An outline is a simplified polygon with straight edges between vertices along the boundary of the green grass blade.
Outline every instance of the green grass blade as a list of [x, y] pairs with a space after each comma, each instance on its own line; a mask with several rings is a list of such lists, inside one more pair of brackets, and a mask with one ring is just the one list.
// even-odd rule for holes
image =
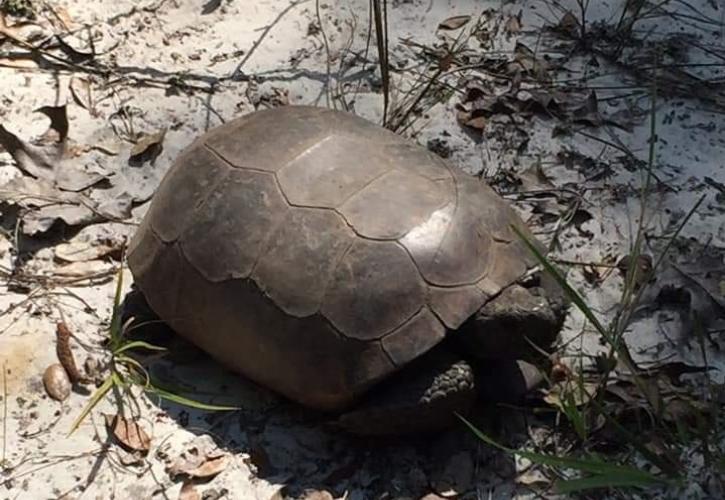
[[166, 351], [167, 348], [159, 346], [154, 345], [143, 341], [133, 341], [123, 345], [114, 351], [114, 355], [118, 355], [128, 350], [140, 348], [149, 350], [154, 351]]
[[640, 441], [639, 437], [634, 434], [605, 411], [605, 409], [596, 401], [592, 399], [591, 403], [599, 414], [603, 416], [609, 425], [611, 425], [613, 430], [619, 434], [624, 440], [632, 446], [645, 458], [651, 463], [655, 465], [665, 473], [676, 478], [678, 477], [678, 471], [675, 464], [670, 463], [666, 458], [648, 449], [646, 445]]
[[69, 432], [68, 437], [74, 432], [88, 415], [106, 395], [114, 385], [116, 379], [112, 376], [109, 376], [103, 383], [92, 395], [88, 403], [73, 423]]
[[571, 423], [576, 433], [583, 442], [587, 439], [587, 431], [585, 419], [583, 412], [578, 409], [574, 396], [571, 392], [567, 392], [564, 399], [562, 399], [562, 406], [569, 422]]
[[662, 484], [662, 481], [654, 477], [634, 477], [624, 476], [617, 474], [600, 474], [584, 478], [558, 481], [553, 485], [557, 494], [568, 494], [588, 490], [606, 488], [614, 488], [618, 487], [623, 488], [646, 488]]
[[207, 411], [233, 411], [240, 410], [240, 407], [217, 405], [208, 404], [193, 400], [151, 385], [151, 386], [146, 389], [147, 392], [158, 396], [162, 398], [184, 406]]
[[[144, 388], [148, 387], [150, 384], [150, 377], [147, 371], [143, 365], [131, 357], [124, 355], [120, 355], [115, 358], [115, 363], [124, 365], [129, 374], [129, 379], [128, 384], [135, 385], [139, 385]], [[136, 374], [140, 375], [140, 379], [133, 375]], [[125, 379], [124, 381], [120, 381], [122, 385], [125, 385]]]
[[557, 282], [564, 291], [567, 296], [582, 312], [601, 335], [608, 339], [609, 335], [607, 330], [599, 321], [578, 292], [571, 287], [566, 279], [562, 274], [539, 250], [515, 225], [510, 225], [523, 242], [544, 268]]
[[632, 467], [609, 463], [597, 458], [593, 458], [588, 460], [565, 457], [560, 457], [519, 450], [515, 450], [501, 445], [479, 430], [464, 418], [459, 415], [458, 416], [479, 439], [496, 448], [510, 454], [514, 454], [540, 464], [554, 467], [565, 468], [602, 475], [609, 474], [615, 475], [633, 480], [657, 482], [662, 482], [662, 480], [647, 472]]

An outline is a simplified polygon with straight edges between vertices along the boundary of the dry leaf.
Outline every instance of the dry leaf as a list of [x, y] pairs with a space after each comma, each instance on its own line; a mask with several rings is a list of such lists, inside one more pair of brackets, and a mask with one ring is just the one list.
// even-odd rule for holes
[[54, 11], [66, 31], [71, 31], [76, 27], [76, 23], [72, 19], [68, 11], [65, 7], [61, 6], [54, 7]]
[[[75, 262], [62, 266], [57, 267], [54, 271], [54, 276], [61, 278], [76, 278], [80, 279], [96, 277], [102, 275], [111, 275], [115, 267], [112, 263], [98, 260], [90, 260], [92, 261], [79, 262]], [[85, 383], [86, 379], [82, 379], [80, 383]]]
[[136, 451], [145, 453], [149, 452], [151, 439], [139, 424], [134, 421], [115, 415], [115, 416], [104, 414], [106, 425], [108, 429], [122, 446], [131, 451]]
[[208, 459], [202, 463], [199, 467], [184, 471], [185, 474], [191, 478], [209, 479], [215, 476], [225, 470], [228, 465], [229, 459], [227, 455], [217, 457]]
[[[105, 167], [107, 154], [119, 154], [122, 149], [118, 139], [109, 128], [98, 128], [88, 139], [90, 145], [76, 145], [67, 140], [68, 124], [64, 106], [55, 108], [49, 107], [41, 109], [52, 121], [47, 133], [33, 141], [23, 141], [0, 125], [0, 147], [5, 147], [14, 158], [18, 166], [25, 175], [17, 176], [0, 187], [0, 205], [16, 205], [22, 208], [22, 232], [30, 236], [47, 231], [61, 221], [70, 226], [86, 225], [109, 220], [123, 220], [130, 217], [133, 205], [143, 203], [151, 197], [165, 171], [152, 164], [137, 166], [123, 164], [115, 165], [112, 174], [106, 175], [111, 169]], [[102, 189], [95, 189], [100, 180], [105, 181]]]
[[517, 41], [514, 51], [514, 60], [508, 64], [507, 72], [512, 76], [521, 73], [531, 75], [540, 81], [549, 81], [548, 73], [549, 65], [547, 61], [542, 58], [537, 57], [536, 53], [523, 43]]
[[201, 436], [193, 440], [189, 448], [181, 453], [167, 469], [167, 472], [172, 476], [177, 476], [182, 475], [191, 478], [202, 478], [207, 479], [217, 475], [227, 467], [229, 462], [229, 455], [223, 451], [219, 449], [209, 436]]
[[521, 29], [521, 18], [522, 12], [520, 11], [518, 15], [514, 16], [509, 16], [504, 26], [504, 30], [507, 35], [516, 35], [520, 33]]
[[114, 254], [119, 253], [124, 244], [124, 240], [123, 236], [114, 234], [107, 230], [96, 229], [96, 226], [90, 226], [85, 228], [68, 241], [55, 246], [54, 249], [54, 257], [58, 260], [69, 262], [84, 262], [102, 258], [110, 254]]
[[97, 150], [112, 156], [118, 155], [121, 151], [123, 146], [121, 141], [111, 126], [97, 129], [85, 140], [86, 144], [84, 147], [83, 152], [87, 152], [93, 150]]
[[197, 491], [193, 483], [189, 482], [190, 481], [185, 481], [182, 485], [179, 495], [178, 500], [201, 500], [202, 498], [201, 494]]
[[129, 164], [134, 164], [139, 165], [147, 161], [153, 162], [163, 150], [163, 142], [167, 129], [165, 128], [155, 133], [146, 135], [136, 142], [136, 143], [131, 150], [129, 160]]
[[463, 15], [459, 16], [454, 16], [446, 19], [439, 24], [438, 29], [445, 30], [453, 30], [458, 29], [462, 27], [470, 21], [471, 16], [467, 15]]
[[[637, 264], [633, 276], [635, 288], [641, 287], [644, 283], [646, 279], [650, 274], [653, 264], [652, 257], [645, 254], [640, 254], [637, 258]], [[620, 271], [623, 277], [626, 277], [632, 264], [632, 255], [626, 255], [617, 263], [617, 267]]]
[[117, 251], [119, 247], [103, 244], [95, 244], [91, 242], [73, 242], [69, 243], [64, 243], [57, 245], [54, 249], [54, 254], [56, 259], [68, 262], [85, 262], [100, 258]]
[[580, 387], [579, 382], [573, 382], [565, 379], [564, 381], [554, 385], [543, 398], [545, 402], [562, 410], [564, 409], [564, 402], [571, 398], [575, 406], [579, 407], [590, 401], [595, 395], [598, 388], [598, 384], [587, 382], [583, 382]]
[[90, 112], [93, 117], [95, 114], [90, 83], [88, 79], [73, 76], [69, 83], [69, 89], [74, 101], [80, 106]]
[[34, 69], [38, 68], [38, 64], [34, 61], [26, 57], [11, 58], [7, 57], [8, 58], [0, 58], [0, 67], [4, 67], [16, 69]]
[[79, 63], [86, 62], [93, 59], [96, 55], [95, 48], [93, 44], [93, 37], [89, 37], [87, 41], [81, 39], [75, 34], [65, 34], [63, 35], [56, 35], [54, 38], [58, 44], [58, 48], [74, 63]]
[[245, 92], [247, 97], [253, 105], [255, 110], [261, 107], [272, 108], [289, 105], [289, 93], [288, 89], [275, 86], [268, 82], [264, 82], [260, 84], [255, 83], [250, 85]]
[[56, 363], [49, 366], [45, 371], [42, 380], [46, 391], [50, 397], [58, 401], [63, 401], [69, 396], [72, 388], [70, 380], [65, 370], [61, 364]]
[[567, 11], [562, 17], [556, 27], [557, 30], [567, 35], [571, 36], [575, 36], [579, 34], [580, 28], [579, 20], [577, 18], [571, 11]]
[[551, 485], [551, 481], [541, 470], [535, 469], [530, 469], [523, 473], [516, 476], [515, 481], [518, 484], [532, 488], [543, 489]]
[[571, 379], [572, 375], [571, 371], [568, 366], [560, 362], [553, 363], [551, 370], [550, 377], [553, 383], [557, 383], [565, 381]]
[[7, 38], [19, 45], [23, 47], [28, 48], [33, 47], [25, 41], [22, 37], [18, 28], [26, 25], [31, 23], [22, 23], [12, 26], [8, 26], [4, 14], [0, 13], [0, 39], [3, 37]]
[[472, 118], [465, 122], [465, 126], [473, 128], [480, 130], [484, 130], [488, 121], [486, 117], [482, 116], [479, 116]]
[[122, 465], [127, 466], [142, 466], [145, 462], [144, 458], [145, 456], [145, 452], [137, 451], [131, 451], [124, 448], [120, 448], [117, 454], [117, 458]]
[[210, 14], [216, 10], [221, 6], [222, 2], [222, 0], [209, 0], [203, 5], [202, 10], [202, 15], [206, 15]]
[[66, 105], [62, 106], [45, 106], [35, 110], [45, 115], [50, 119], [50, 125], [47, 131], [40, 137], [31, 142], [23, 141], [0, 124], [0, 143], [10, 154], [24, 173], [38, 179], [43, 179], [49, 181], [62, 190], [77, 192], [81, 191], [99, 182], [104, 176], [77, 168], [77, 159], [68, 160], [66, 152], [69, 127], [66, 111]]

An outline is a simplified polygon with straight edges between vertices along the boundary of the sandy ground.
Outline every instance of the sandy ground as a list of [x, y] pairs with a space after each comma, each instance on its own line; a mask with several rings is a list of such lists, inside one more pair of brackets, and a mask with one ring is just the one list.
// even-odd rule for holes
[[[86, 358], [107, 359], [104, 347], [112, 309], [119, 248], [145, 212], [152, 192], [177, 154], [203, 131], [257, 108], [288, 103], [344, 107], [379, 123], [383, 116], [382, 83], [374, 42], [367, 51], [368, 1], [208, 1], [33, 1], [39, 13], [34, 23], [0, 37], [0, 125], [26, 140], [43, 134], [49, 123], [36, 108], [67, 104], [72, 165], [111, 179], [87, 195], [94, 210], [68, 211], [57, 204], [56, 192], [41, 191], [32, 203], [18, 193], [24, 176], [10, 154], [0, 151], [2, 233], [0, 237], [0, 363], [3, 367], [0, 499], [147, 498], [350, 498], [420, 498], [427, 494], [461, 498], [525, 498], [545, 495], [552, 478], [524, 460], [510, 460], [459, 428], [427, 440], [363, 442], [327, 430], [322, 417], [304, 411], [224, 371], [188, 347], [154, 366], [154, 376], [190, 396], [216, 404], [241, 405], [242, 411], [217, 413], [193, 410], [151, 397], [137, 397], [140, 424], [151, 439], [147, 455], [125, 451], [109, 437], [102, 414], [118, 413], [112, 397], [106, 398], [71, 436], [71, 424], [89, 400], [88, 391], [74, 391], [62, 404], [48, 397], [41, 382], [45, 368], [56, 361], [56, 324], [63, 320], [75, 337], [71, 342], [79, 366]], [[581, 16], [577, 2], [393, 0], [389, 6], [389, 48], [393, 74], [392, 109], [407, 109], [434, 72], [443, 47], [457, 46], [456, 57], [399, 130], [472, 174], [480, 174], [513, 203], [560, 260], [571, 282], [603, 320], [610, 320], [623, 288], [622, 275], [610, 266], [629, 253], [641, 213], [639, 192], [649, 155], [652, 54], [659, 49], [662, 67], [656, 103], [656, 151], [651, 192], [645, 208], [645, 252], [656, 256], [701, 196], [697, 212], [687, 219], [625, 337], [635, 359], [643, 363], [683, 362], [690, 366], [711, 366], [710, 383], [723, 386], [722, 334], [725, 305], [725, 97], [721, 66], [725, 55], [725, 4], [717, 0], [647, 4], [650, 14], [633, 31], [642, 42], [626, 49], [628, 64], [615, 64], [596, 51], [611, 46], [598, 27], [616, 24], [625, 1], [595, 1], [586, 12], [587, 45], [564, 44], [543, 26], [572, 27], [562, 20], [567, 10]], [[604, 348], [582, 314], [573, 308], [562, 336], [561, 358], [568, 364], [590, 363]], [[653, 491], [644, 496], [715, 498], [724, 493], [718, 479], [702, 473], [700, 458], [695, 452], [687, 459], [689, 479], [681, 489]], [[189, 486], [169, 469], [182, 453], [204, 455], [220, 469]], [[165, 129], [159, 157], [134, 169], [126, 160], [145, 148], [132, 144]], [[474, 99], [482, 87], [484, 94], [502, 96], [474, 127], [460, 126], [481, 103]], [[557, 93], [529, 83], [511, 93], [517, 73], [559, 83]], [[532, 424], [518, 427], [520, 443], [557, 430]], [[473, 18], [460, 29], [438, 30], [442, 21], [464, 14]], [[38, 47], [34, 60], [18, 38]], [[700, 318], [707, 338], [696, 335], [695, 318]], [[686, 295], [685, 306], [662, 290]], [[125, 291], [133, 281], [125, 272]], [[492, 78], [493, 68], [507, 78]]]

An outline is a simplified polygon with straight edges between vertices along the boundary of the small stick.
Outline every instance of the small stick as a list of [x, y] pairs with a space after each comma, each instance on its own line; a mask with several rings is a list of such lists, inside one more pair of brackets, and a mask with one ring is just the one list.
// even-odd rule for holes
[[7, 433], [7, 398], [8, 394], [7, 387], [7, 374], [6, 361], [3, 364], [3, 433], [2, 452], [2, 456], [0, 460], [0, 468], [6, 468], [6, 455]]

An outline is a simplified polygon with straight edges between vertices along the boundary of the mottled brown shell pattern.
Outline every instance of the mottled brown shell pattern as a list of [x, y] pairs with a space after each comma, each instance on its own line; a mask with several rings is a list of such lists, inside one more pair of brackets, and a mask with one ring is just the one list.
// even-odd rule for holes
[[523, 275], [533, 262], [509, 225], [525, 226], [511, 208], [483, 182], [461, 172], [425, 149], [352, 114], [311, 107], [291, 106], [253, 113], [227, 123], [202, 136], [180, 155], [162, 182], [129, 250], [129, 265], [138, 284], [154, 310], [177, 331], [234, 370], [301, 403], [321, 409], [342, 409], [372, 385], [440, 343], [447, 329], [456, 329], [492, 296]]

